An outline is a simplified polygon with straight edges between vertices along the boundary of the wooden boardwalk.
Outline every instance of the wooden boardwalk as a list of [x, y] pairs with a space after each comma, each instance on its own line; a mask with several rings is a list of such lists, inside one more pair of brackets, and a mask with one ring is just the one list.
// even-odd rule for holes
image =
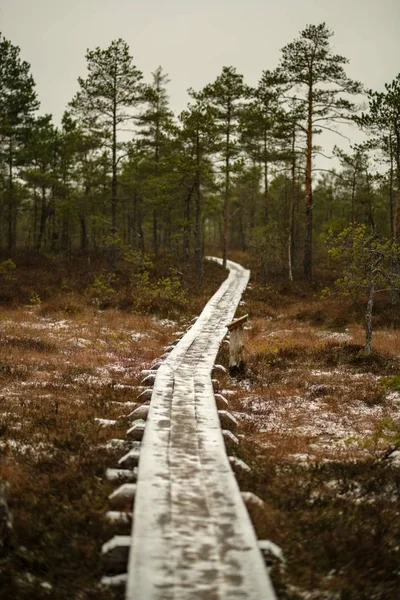
[[209, 302], [196, 322], [164, 361], [158, 370], [141, 448], [137, 487], [135, 496], [132, 541], [129, 557], [126, 600], [271, 600], [275, 597], [250, 520], [227, 456], [211, 381], [211, 372], [219, 346], [226, 333], [226, 324], [231, 321], [249, 278], [249, 272], [229, 261], [229, 277]]

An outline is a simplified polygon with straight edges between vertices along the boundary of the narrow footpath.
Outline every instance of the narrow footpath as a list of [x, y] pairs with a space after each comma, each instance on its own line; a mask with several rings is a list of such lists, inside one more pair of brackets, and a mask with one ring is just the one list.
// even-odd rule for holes
[[228, 261], [229, 276], [208, 303], [196, 322], [164, 361], [157, 372], [146, 426], [141, 446], [137, 488], [135, 498], [131, 548], [128, 565], [126, 600], [275, 600], [275, 595], [251, 523], [227, 455], [211, 381], [211, 372], [220, 344], [226, 333], [226, 325], [232, 320], [249, 278], [249, 272], [236, 263]]

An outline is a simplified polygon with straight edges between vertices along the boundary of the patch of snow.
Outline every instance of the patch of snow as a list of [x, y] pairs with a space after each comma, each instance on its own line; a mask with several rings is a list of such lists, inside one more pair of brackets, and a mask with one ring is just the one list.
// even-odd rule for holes
[[118, 383], [113, 386], [114, 389], [123, 390], [129, 390], [136, 391], [137, 387], [135, 386], [123, 384]]
[[347, 333], [335, 332], [323, 331], [319, 331], [316, 335], [321, 338], [325, 340], [342, 342], [346, 342], [352, 340], [352, 336]]
[[66, 320], [59, 320], [61, 321], [56, 321], [47, 323], [47, 327], [56, 329], [60, 330], [65, 329], [67, 329], [71, 327], [72, 323]]
[[132, 341], [139, 341], [146, 338], [149, 338], [149, 334], [140, 332], [135, 332], [130, 335]]
[[152, 319], [155, 324], [164, 327], [175, 327], [177, 326], [177, 322], [169, 319], [160, 319], [156, 317], [152, 317], [154, 318]]
[[293, 459], [300, 462], [306, 462], [310, 459], [309, 455], [300, 453], [296, 453], [294, 454], [290, 454], [289, 456]]
[[14, 440], [8, 440], [6, 441], [0, 441], [0, 448], [5, 448], [3, 449], [9, 448], [13, 450], [22, 454], [26, 454], [39, 455], [41, 451], [47, 451], [50, 449], [50, 445], [43, 442], [39, 442], [34, 445], [28, 444]]
[[106, 443], [99, 446], [100, 448], [111, 449], [111, 450], [118, 449], [124, 449], [126, 448], [128, 444], [126, 440], [120, 439], [111, 439]]
[[400, 467], [400, 452], [399, 450], [395, 450], [388, 457], [391, 462], [392, 465], [396, 467]]
[[19, 386], [26, 388], [49, 388], [64, 389], [76, 387], [72, 384], [60, 383], [53, 381], [32, 381], [28, 382], [20, 382]]
[[393, 402], [398, 403], [400, 403], [400, 392], [392, 391], [394, 392], [390, 392], [386, 395], [386, 399]]
[[282, 336], [294, 334], [294, 330], [286, 329], [287, 330], [282, 329], [278, 331], [275, 331], [271, 332], [265, 337], [272, 338], [282, 338]]
[[100, 425], [105, 427], [114, 425], [118, 422], [115, 420], [109, 419], [95, 418], [94, 420]]
[[121, 408], [124, 407], [129, 408], [133, 406], [137, 406], [138, 404], [137, 402], [131, 401], [111, 401], [111, 404], [117, 405], [121, 407]]
[[73, 379], [74, 383], [80, 383], [88, 385], [92, 387], [103, 387], [111, 382], [111, 380], [108, 376], [106, 377], [98, 377], [91, 375], [82, 374], [74, 377]]
[[105, 366], [104, 368], [107, 369], [112, 372], [116, 372], [123, 373], [127, 371], [127, 367], [124, 364], [120, 363], [114, 363], [106, 365]]
[[311, 370], [310, 373], [311, 375], [319, 377], [321, 376], [325, 376], [329, 377], [333, 375], [343, 375], [343, 371], [342, 371], [338, 369], [333, 369], [329, 371], [315, 370]]
[[39, 585], [41, 585], [41, 587], [45, 589], [50, 591], [51, 589], [52, 591], [53, 587], [49, 582], [43, 582]]
[[78, 347], [85, 348], [92, 345], [92, 343], [90, 340], [83, 338], [72, 338], [68, 340], [74, 347]]

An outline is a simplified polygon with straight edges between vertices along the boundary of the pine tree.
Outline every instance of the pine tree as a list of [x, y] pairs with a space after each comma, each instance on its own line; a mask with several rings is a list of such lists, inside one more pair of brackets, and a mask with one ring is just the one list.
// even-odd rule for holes
[[367, 150], [364, 145], [356, 145], [352, 148], [352, 153], [347, 153], [335, 146], [333, 153], [339, 159], [342, 171], [338, 176], [337, 187], [341, 189], [344, 194], [350, 196], [350, 213], [348, 221], [352, 223], [367, 223], [373, 230], [374, 226], [374, 221], [372, 201], [371, 195], [372, 187], [370, 182], [371, 176], [369, 172], [369, 162]]
[[45, 240], [47, 226], [50, 218], [55, 213], [54, 202], [57, 177], [56, 172], [56, 166], [58, 158], [58, 133], [52, 122], [52, 115], [45, 115], [34, 120], [29, 131], [29, 140], [24, 158], [27, 167], [22, 171], [23, 178], [33, 193], [33, 241], [35, 252], [39, 252], [42, 248]]
[[223, 67], [222, 72], [213, 83], [209, 84], [198, 93], [190, 91], [194, 98], [215, 110], [215, 118], [220, 134], [220, 153], [223, 164], [223, 242], [222, 246], [224, 267], [226, 267], [229, 231], [231, 188], [231, 179], [234, 161], [239, 152], [239, 147], [237, 143], [238, 122], [243, 100], [246, 90], [242, 75], [238, 73], [234, 67]]
[[[385, 92], [375, 92], [371, 90], [368, 92], [369, 100], [369, 112], [361, 114], [361, 117], [355, 119], [360, 126], [374, 133], [379, 143], [378, 144], [385, 154], [389, 155], [390, 167], [390, 171], [389, 175], [390, 179], [390, 213], [392, 233], [392, 238], [395, 243], [400, 244], [400, 74], [390, 83], [385, 85]], [[397, 189], [393, 195], [394, 182]], [[397, 199], [393, 203], [393, 196]]]
[[78, 78], [80, 89], [70, 104], [74, 113], [79, 116], [91, 132], [100, 134], [102, 140], [102, 144], [111, 155], [111, 230], [115, 233], [117, 229], [118, 181], [118, 165], [121, 159], [121, 151], [124, 147], [124, 143], [120, 140], [121, 126], [127, 127], [134, 117], [132, 109], [138, 105], [143, 95], [142, 74], [133, 64], [133, 59], [129, 53], [129, 46], [121, 39], [112, 42], [108, 48], [104, 50], [98, 47], [94, 50], [88, 50], [86, 55], [88, 71], [87, 79]]
[[18, 197], [15, 187], [16, 173], [21, 165], [21, 154], [27, 138], [27, 130], [30, 125], [34, 113], [39, 106], [35, 90], [35, 83], [30, 72], [30, 66], [26, 61], [22, 61], [20, 57], [20, 49], [7, 40], [0, 33], [0, 168], [6, 174], [5, 195], [7, 214], [7, 247], [12, 254], [15, 250], [17, 238], [17, 216], [18, 208], [17, 203]]
[[253, 162], [258, 163], [262, 168], [263, 177], [264, 211], [265, 223], [268, 223], [270, 210], [269, 193], [269, 167], [271, 163], [283, 159], [282, 146], [285, 136], [284, 128], [285, 120], [285, 114], [281, 105], [286, 82], [285, 78], [279, 73], [266, 70], [262, 74], [260, 81], [255, 89], [250, 90], [250, 95], [252, 99], [243, 109], [240, 116], [240, 142]]
[[303, 128], [306, 138], [306, 158], [305, 181], [306, 207], [306, 231], [304, 261], [304, 276], [306, 280], [312, 280], [313, 259], [312, 261], [313, 202], [312, 178], [313, 162], [313, 136], [325, 130], [332, 130], [331, 125], [341, 123], [356, 111], [356, 106], [347, 99], [347, 95], [361, 93], [361, 84], [350, 79], [345, 73], [344, 66], [348, 61], [345, 57], [333, 54], [329, 41], [333, 34], [323, 23], [319, 25], [309, 25], [300, 33], [300, 37], [287, 45], [282, 50], [282, 58], [280, 64], [280, 70], [294, 88], [293, 96], [297, 102], [305, 106], [306, 116]]
[[214, 184], [214, 176], [210, 159], [211, 154], [215, 151], [218, 135], [218, 131], [215, 120], [215, 110], [199, 102], [191, 106], [179, 116], [182, 126], [179, 139], [181, 144], [180, 163], [180, 171], [184, 174], [183, 187], [185, 202], [185, 221], [184, 252], [186, 263], [189, 259], [190, 249], [190, 209], [192, 198], [194, 198], [195, 204], [194, 235], [194, 253], [199, 287], [203, 287], [204, 223], [204, 192]]
[[144, 98], [146, 105], [144, 112], [139, 116], [138, 123], [140, 127], [139, 134], [139, 138], [143, 147], [149, 151], [149, 158], [152, 165], [152, 172], [151, 176], [153, 185], [149, 185], [149, 190], [151, 194], [152, 211], [153, 219], [153, 251], [157, 256], [159, 249], [158, 212], [162, 203], [161, 193], [162, 189], [161, 180], [163, 173], [162, 163], [168, 151], [168, 147], [170, 144], [170, 135], [172, 127], [173, 114], [169, 107], [169, 102], [166, 87], [169, 82], [168, 75], [164, 73], [160, 65], [152, 75], [153, 79], [152, 84], [145, 87]]

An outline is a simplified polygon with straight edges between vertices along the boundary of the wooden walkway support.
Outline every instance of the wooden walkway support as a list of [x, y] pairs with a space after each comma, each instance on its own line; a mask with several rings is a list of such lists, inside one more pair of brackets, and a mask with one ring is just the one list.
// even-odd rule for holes
[[232, 318], [249, 278], [249, 272], [228, 260], [229, 276], [209, 302], [196, 322], [158, 368], [140, 452], [140, 458], [134, 505], [132, 543], [129, 555], [126, 600], [271, 600], [275, 597], [249, 516], [228, 459], [211, 380], [211, 371], [221, 342], [226, 333], [226, 325]]
[[243, 352], [244, 344], [243, 339], [244, 325], [248, 318], [248, 314], [234, 320], [226, 326], [230, 334], [229, 343], [229, 367], [230, 371], [240, 371], [243, 367]]

